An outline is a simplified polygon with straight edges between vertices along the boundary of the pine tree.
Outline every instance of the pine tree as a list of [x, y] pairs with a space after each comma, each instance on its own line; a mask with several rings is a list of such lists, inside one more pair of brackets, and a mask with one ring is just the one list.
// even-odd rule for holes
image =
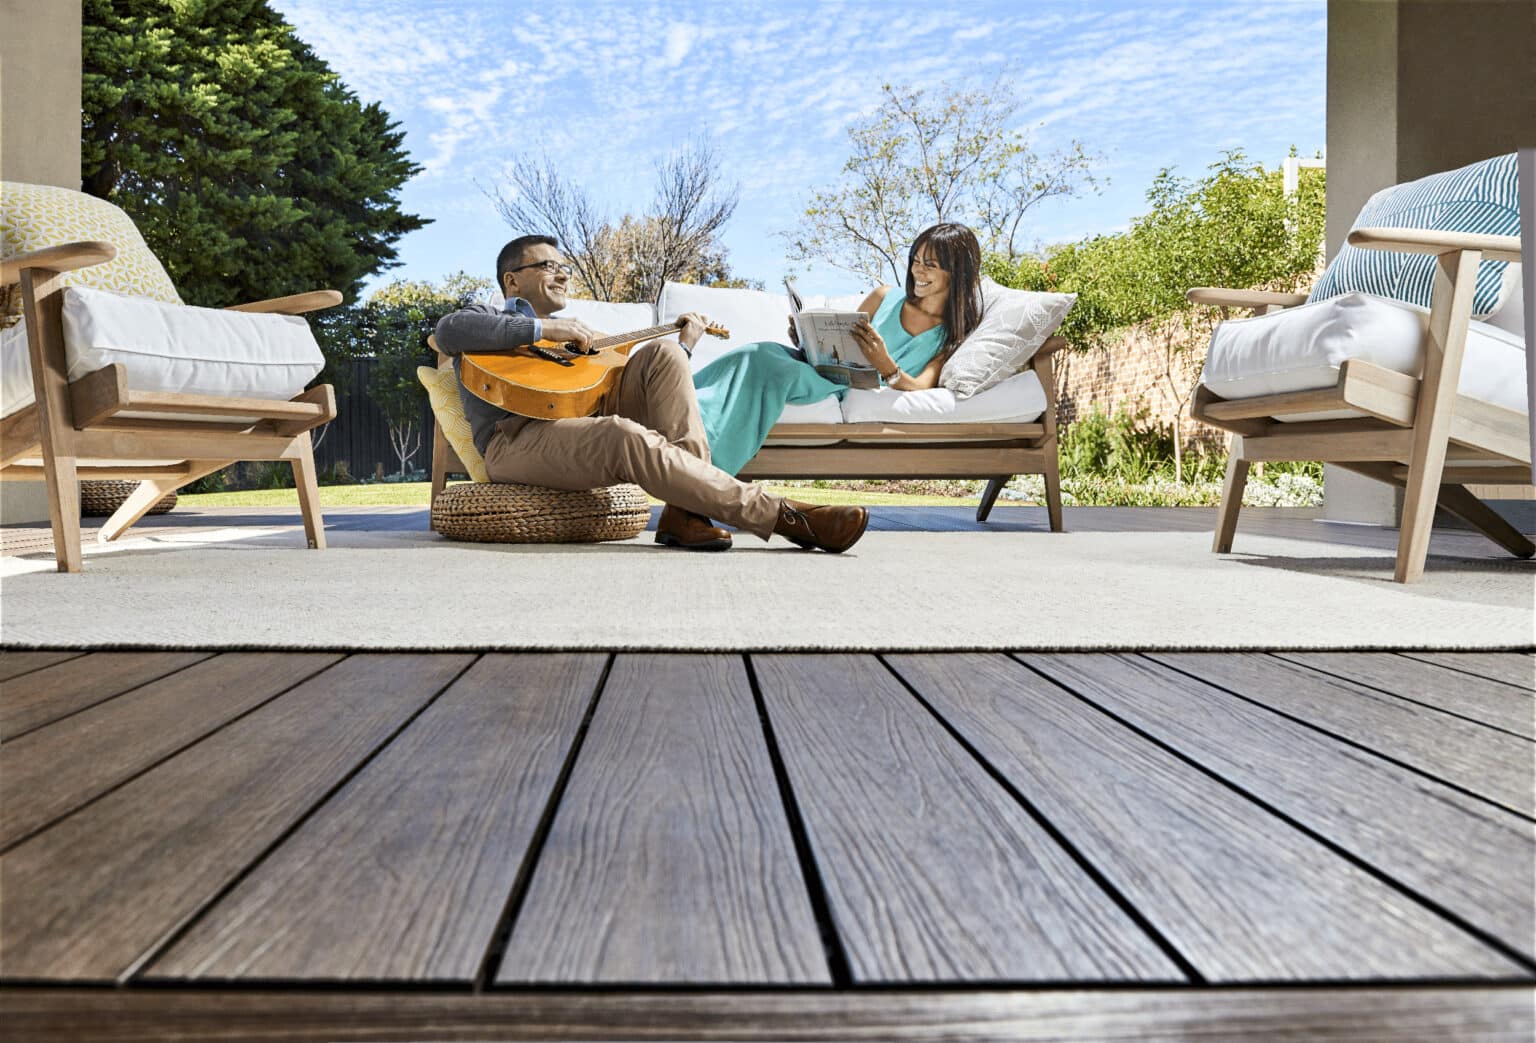
[[121, 206], [135, 221], [188, 303], [213, 307], [329, 287], [355, 300], [365, 277], [397, 265], [395, 242], [429, 221], [399, 209], [398, 189], [420, 169], [403, 149], [403, 133], [377, 103], [363, 104], [263, 0], [85, 0], [83, 10], [83, 110], [82, 177], [84, 190]]

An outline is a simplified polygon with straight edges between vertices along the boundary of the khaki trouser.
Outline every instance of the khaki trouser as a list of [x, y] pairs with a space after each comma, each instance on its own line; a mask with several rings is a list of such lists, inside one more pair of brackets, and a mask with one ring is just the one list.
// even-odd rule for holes
[[675, 341], [661, 341], [637, 350], [621, 372], [620, 382], [591, 417], [551, 420], [516, 417], [500, 422], [484, 456], [490, 479], [573, 491], [630, 481], [666, 503], [768, 538], [778, 517], [781, 500], [753, 484], [741, 482], [710, 464], [708, 445], [699, 412], [687, 355]]

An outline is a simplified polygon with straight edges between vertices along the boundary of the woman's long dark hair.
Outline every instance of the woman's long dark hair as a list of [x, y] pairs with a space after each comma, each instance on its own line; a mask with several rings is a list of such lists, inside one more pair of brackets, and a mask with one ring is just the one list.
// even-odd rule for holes
[[928, 247], [938, 265], [950, 276], [943, 318], [946, 334], [943, 350], [947, 353], [954, 350], [979, 325], [983, 308], [980, 287], [981, 250], [977, 238], [968, 227], [957, 223], [941, 223], [930, 227], [918, 235], [909, 252], [905, 289], [908, 299], [913, 299], [914, 287], [912, 264], [924, 247]]

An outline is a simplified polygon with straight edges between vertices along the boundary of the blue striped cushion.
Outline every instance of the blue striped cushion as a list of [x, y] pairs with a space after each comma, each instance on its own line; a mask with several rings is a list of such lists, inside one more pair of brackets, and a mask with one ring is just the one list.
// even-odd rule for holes
[[[1353, 224], [1352, 228], [1411, 228], [1515, 236], [1520, 234], [1516, 155], [1512, 153], [1380, 191], [1370, 198]], [[1426, 309], [1430, 308], [1436, 257], [1428, 255], [1362, 249], [1345, 244], [1310, 294], [1313, 301], [1357, 291], [1406, 302]], [[1480, 319], [1497, 311], [1503, 303], [1507, 262], [1483, 261], [1478, 272], [1472, 314]]]

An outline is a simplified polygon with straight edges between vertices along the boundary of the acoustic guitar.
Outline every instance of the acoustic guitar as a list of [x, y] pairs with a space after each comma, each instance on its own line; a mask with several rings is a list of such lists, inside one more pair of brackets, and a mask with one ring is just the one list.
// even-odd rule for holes
[[[555, 342], [539, 341], [532, 349], [533, 355], [518, 353], [468, 354], [462, 356], [460, 372], [463, 385], [473, 395], [508, 412], [538, 419], [572, 418], [593, 415], [602, 399], [617, 382], [631, 350], [636, 345], [676, 331], [686, 323], [680, 319], [670, 323], [594, 340], [584, 355]], [[727, 328], [709, 323], [704, 332], [721, 339], [731, 336]]]

